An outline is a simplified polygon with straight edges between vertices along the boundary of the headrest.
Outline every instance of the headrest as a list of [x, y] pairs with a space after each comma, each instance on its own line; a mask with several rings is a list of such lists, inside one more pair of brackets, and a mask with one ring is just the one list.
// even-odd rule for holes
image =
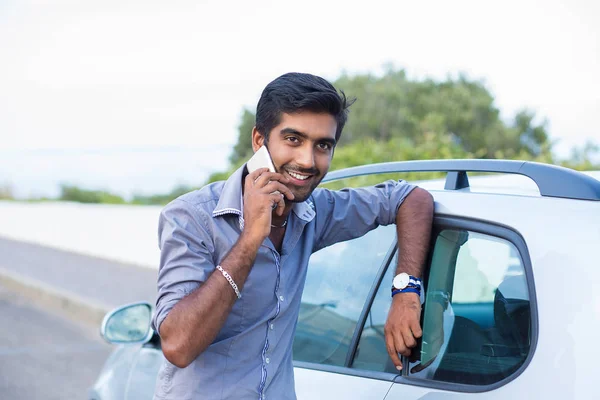
[[513, 345], [521, 347], [528, 346], [531, 321], [530, 304], [527, 287], [524, 275], [508, 276], [498, 287], [495, 294], [494, 303], [494, 317], [496, 327], [501, 335]]

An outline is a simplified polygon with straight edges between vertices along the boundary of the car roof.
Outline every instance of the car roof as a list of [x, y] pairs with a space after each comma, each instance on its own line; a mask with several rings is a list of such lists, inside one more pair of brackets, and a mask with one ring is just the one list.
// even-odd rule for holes
[[[537, 185], [532, 179], [522, 175], [512, 174], [490, 174], [492, 175], [476, 176], [469, 175], [469, 187], [457, 190], [459, 192], [483, 193], [534, 196], [540, 196], [540, 191]], [[427, 190], [434, 191], [443, 191], [446, 183], [446, 178], [441, 179], [427, 180], [411, 182]], [[593, 177], [600, 182], [600, 171], [580, 171], [584, 174]]]
[[[447, 190], [469, 192], [476, 192], [482, 190], [487, 193], [515, 194], [574, 199], [600, 201], [600, 182], [595, 171], [584, 173], [556, 165], [520, 160], [476, 159], [440, 159], [436, 160], [417, 160], [377, 163], [343, 169], [329, 172], [324, 179], [323, 183], [349, 178], [378, 174], [418, 172], [447, 172], [443, 185], [441, 180], [422, 181], [418, 182], [422, 187], [431, 190]], [[487, 178], [482, 174], [502, 174]], [[472, 184], [473, 178], [477, 184]]]

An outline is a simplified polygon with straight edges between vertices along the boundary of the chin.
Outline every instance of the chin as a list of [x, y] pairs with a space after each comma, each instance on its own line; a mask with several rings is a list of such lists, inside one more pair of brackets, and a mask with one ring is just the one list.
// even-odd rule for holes
[[293, 191], [295, 198], [291, 201], [287, 199], [285, 200], [294, 203], [301, 203], [307, 200], [313, 192], [315, 188], [310, 188], [312, 189], [307, 192], [303, 191], [300, 193], [295, 192], [297, 191]]
[[301, 203], [306, 201], [318, 186], [322, 180], [322, 176], [315, 185], [313, 181], [313, 184], [309, 187], [300, 187], [292, 185], [288, 186], [294, 195], [295, 196], [294, 200], [290, 200], [286, 199], [285, 201], [288, 201], [292, 203]]
[[286, 197], [285, 201], [291, 203], [301, 203], [305, 201], [309, 198], [310, 194], [302, 196], [294, 196], [296, 197], [292, 200], [288, 200]]

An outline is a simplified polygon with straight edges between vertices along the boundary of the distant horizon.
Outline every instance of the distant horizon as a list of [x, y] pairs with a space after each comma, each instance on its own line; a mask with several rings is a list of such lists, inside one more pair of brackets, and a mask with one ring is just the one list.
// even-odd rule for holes
[[[72, 185], [89, 190], [105, 190], [118, 195], [129, 201], [136, 195], [148, 196], [168, 193], [179, 186], [201, 187], [212, 173], [224, 171], [229, 167], [228, 157], [232, 148], [226, 150], [227, 156], [223, 156], [224, 146], [218, 145], [208, 145], [204, 147], [162, 146], [149, 146], [78, 149], [50, 149], [0, 150], [0, 187], [11, 187], [14, 198], [23, 200], [35, 198], [59, 198], [61, 184]], [[21, 167], [12, 170], [12, 180], [3, 175], [1, 171], [9, 169], [12, 162]], [[81, 162], [92, 157], [93, 163]], [[559, 160], [569, 159], [556, 155]], [[595, 161], [600, 162], [599, 154]], [[81, 168], [75, 168], [79, 165], [85, 165]], [[105, 166], [100, 169], [95, 166]]]
[[[10, 186], [13, 196], [20, 199], [48, 197], [57, 198], [60, 194], [60, 184], [67, 184], [90, 190], [106, 190], [129, 200], [136, 194], [149, 195], [168, 193], [178, 185], [198, 186], [203, 184], [211, 173], [225, 170], [228, 166], [227, 157], [221, 157], [216, 151], [222, 146], [212, 145], [205, 148], [186, 148], [175, 146], [169, 148], [149, 147], [135, 150], [114, 148], [108, 149], [46, 149], [19, 151], [0, 150], [0, 187]], [[11, 177], [6, 176], [1, 172], [12, 169]], [[11, 169], [10, 164], [16, 164]]]

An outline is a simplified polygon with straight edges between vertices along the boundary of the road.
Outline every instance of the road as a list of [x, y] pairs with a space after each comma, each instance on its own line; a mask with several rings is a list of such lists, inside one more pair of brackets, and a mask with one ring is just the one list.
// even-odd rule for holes
[[156, 288], [157, 270], [89, 256], [31, 243], [17, 241], [0, 236], [0, 270], [6, 270], [28, 279], [33, 279], [62, 292], [68, 293], [104, 306], [109, 309], [131, 302], [142, 301], [147, 301], [153, 304], [156, 297]]
[[5, 400], [27, 400], [42, 399], [46, 400], [85, 399], [89, 388], [94, 381], [111, 350], [111, 346], [101, 340], [98, 333], [100, 328], [77, 323], [62, 316], [36, 307], [25, 298], [0, 286], [0, 399]]

